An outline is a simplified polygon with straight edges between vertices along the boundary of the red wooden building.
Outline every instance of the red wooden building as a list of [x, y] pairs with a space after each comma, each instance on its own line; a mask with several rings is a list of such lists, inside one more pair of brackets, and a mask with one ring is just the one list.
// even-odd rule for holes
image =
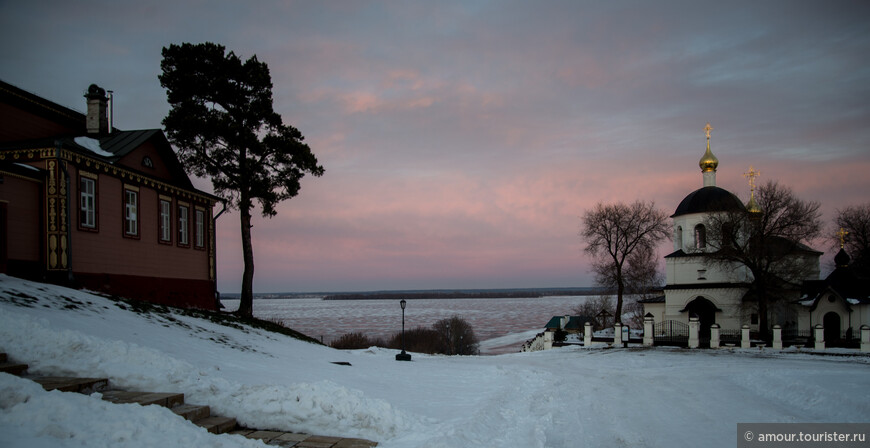
[[93, 84], [86, 92], [87, 114], [74, 111], [0, 81], [0, 272], [22, 277], [62, 283], [121, 296], [177, 306], [216, 309], [214, 207], [219, 198], [194, 188], [161, 129], [125, 131], [114, 129], [109, 122], [109, 99], [103, 89]]

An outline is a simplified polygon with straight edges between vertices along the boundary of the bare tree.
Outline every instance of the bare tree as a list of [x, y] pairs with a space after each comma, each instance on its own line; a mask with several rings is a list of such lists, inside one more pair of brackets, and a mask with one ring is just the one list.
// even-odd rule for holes
[[[586, 244], [585, 252], [592, 256], [592, 269], [596, 276], [595, 280], [598, 285], [615, 290], [617, 298], [614, 314], [617, 322], [622, 322], [623, 297], [631, 283], [631, 279], [644, 277], [646, 266], [641, 269], [643, 262], [649, 260], [659, 242], [670, 237], [668, 218], [666, 213], [655, 208], [654, 203], [638, 201], [631, 204], [618, 203], [614, 204], [599, 203], [591, 210], [587, 210], [582, 219], [581, 235]], [[635, 264], [640, 271], [632, 273], [631, 257], [636, 257]]]
[[438, 333], [442, 348], [440, 352], [449, 355], [475, 355], [479, 354], [479, 342], [470, 324], [460, 316], [454, 316], [447, 319], [442, 319], [436, 322], [432, 328]]
[[607, 295], [601, 295], [594, 297], [589, 297], [581, 304], [575, 307], [573, 311], [576, 315], [591, 318], [593, 321], [593, 331], [598, 331], [612, 326], [615, 313], [614, 303], [611, 296]]
[[817, 274], [819, 253], [804, 244], [819, 236], [822, 227], [818, 201], [804, 201], [796, 197], [792, 190], [771, 180], [757, 189], [756, 198], [760, 211], [737, 210], [709, 215], [704, 224], [706, 229], [708, 250], [704, 255], [704, 263], [726, 269], [732, 269], [736, 266], [745, 266], [752, 275], [748, 299], [757, 301], [760, 331], [763, 337], [769, 336], [769, 319], [768, 312], [774, 304], [787, 298], [801, 287], [803, 281]]
[[837, 247], [842, 243], [843, 248], [850, 257], [852, 261], [852, 265], [858, 268], [860, 273], [866, 275], [870, 274], [870, 202], [865, 204], [856, 206], [849, 206], [842, 210], [838, 210], [835, 220], [836, 230], [843, 229], [846, 233], [842, 242], [839, 237], [836, 238]]

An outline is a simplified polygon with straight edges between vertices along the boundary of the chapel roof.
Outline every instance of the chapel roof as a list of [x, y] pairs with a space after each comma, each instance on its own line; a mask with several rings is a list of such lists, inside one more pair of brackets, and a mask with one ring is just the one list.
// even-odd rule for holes
[[672, 218], [688, 214], [727, 211], [744, 211], [747, 209], [737, 196], [730, 192], [722, 188], [715, 186], [706, 186], [692, 192], [683, 199], [672, 216]]

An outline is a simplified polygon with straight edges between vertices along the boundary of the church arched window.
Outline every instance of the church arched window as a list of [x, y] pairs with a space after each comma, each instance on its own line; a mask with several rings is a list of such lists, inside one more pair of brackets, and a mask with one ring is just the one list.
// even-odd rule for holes
[[695, 239], [695, 249], [702, 249], [706, 248], [706, 230], [703, 224], [699, 224], [694, 227]]
[[681, 226], [678, 226], [676, 230], [675, 241], [677, 244], [676, 250], [681, 250], [684, 248], [683, 241], [683, 230]]

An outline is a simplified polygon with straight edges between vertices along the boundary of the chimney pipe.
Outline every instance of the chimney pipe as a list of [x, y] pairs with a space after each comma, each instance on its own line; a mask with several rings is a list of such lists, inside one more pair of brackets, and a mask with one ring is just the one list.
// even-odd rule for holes
[[88, 136], [98, 138], [108, 134], [109, 125], [108, 121], [107, 106], [108, 100], [106, 95], [106, 91], [95, 84], [89, 86], [87, 93], [83, 96], [87, 99], [87, 110], [86, 125]]

